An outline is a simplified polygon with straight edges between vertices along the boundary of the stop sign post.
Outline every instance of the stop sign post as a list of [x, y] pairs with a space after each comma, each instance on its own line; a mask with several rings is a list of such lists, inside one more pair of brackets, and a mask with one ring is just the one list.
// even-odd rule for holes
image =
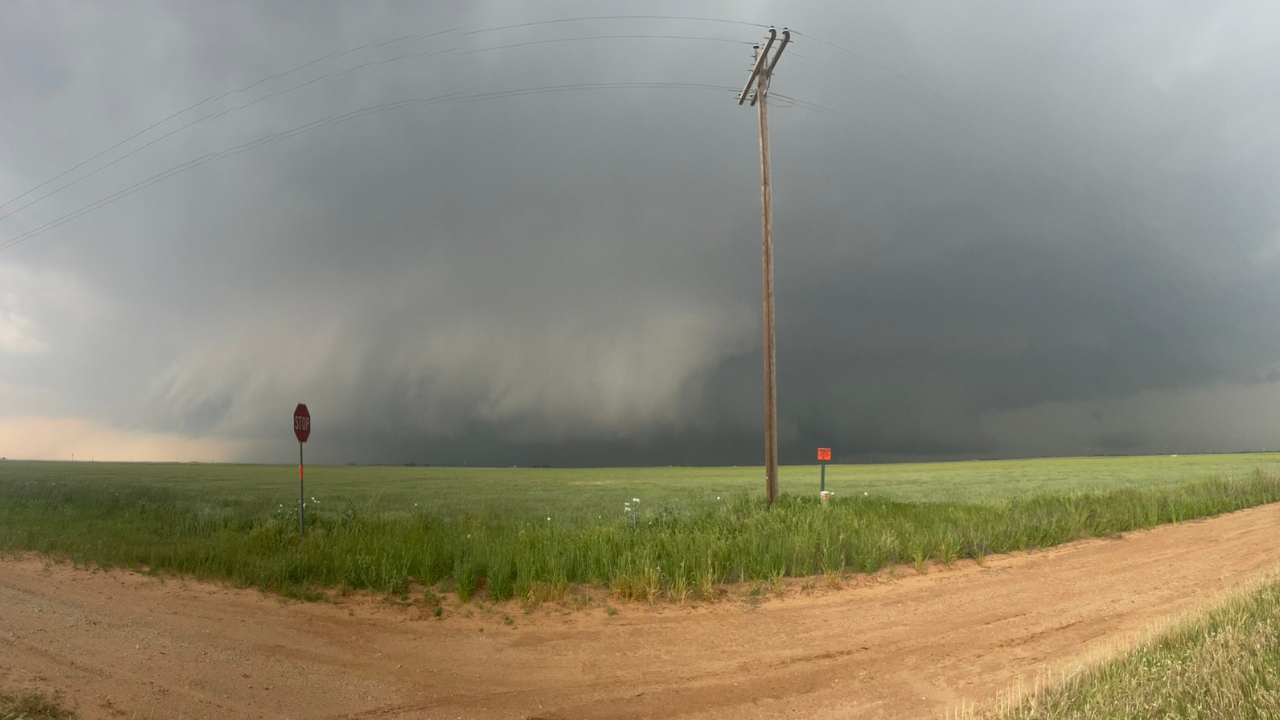
[[311, 418], [307, 405], [299, 403], [295, 409], [293, 419], [294, 432], [299, 444], [299, 479], [300, 489], [299, 512], [299, 521], [300, 535], [305, 535], [305, 504], [303, 447], [309, 437], [311, 430]]

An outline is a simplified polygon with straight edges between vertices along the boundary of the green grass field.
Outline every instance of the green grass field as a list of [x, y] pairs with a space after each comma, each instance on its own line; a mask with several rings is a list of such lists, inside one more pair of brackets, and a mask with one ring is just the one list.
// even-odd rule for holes
[[1041, 547], [1280, 500], [1280, 454], [1164, 457], [1055, 459], [829, 467], [826, 487], [837, 495], [828, 508], [817, 502], [817, 467], [782, 468], [783, 499], [770, 511], [763, 506], [761, 468], [524, 469], [351, 467], [308, 467], [308, 535], [297, 538], [297, 469], [286, 466], [0, 462], [0, 550], [33, 550], [83, 563], [139, 567], [232, 581], [303, 597], [332, 586], [403, 594], [412, 580], [457, 591], [464, 599], [482, 590], [494, 599], [561, 597], [574, 583], [605, 585], [621, 598], [712, 597], [724, 583], [776, 584], [786, 577], [869, 572], [893, 565], [982, 558], [988, 553]]

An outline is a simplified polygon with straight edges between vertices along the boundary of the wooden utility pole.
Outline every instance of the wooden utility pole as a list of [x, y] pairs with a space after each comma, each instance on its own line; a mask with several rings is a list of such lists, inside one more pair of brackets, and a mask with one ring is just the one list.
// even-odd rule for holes
[[751, 104], [758, 106], [762, 189], [762, 265], [765, 399], [765, 445], [766, 499], [771, 506], [778, 496], [776, 370], [773, 268], [772, 213], [767, 98], [772, 72], [790, 39], [789, 30], [783, 29], [783, 40], [770, 58], [770, 52], [777, 38], [777, 31], [771, 28], [769, 37], [763, 47], [756, 46], [756, 56], [752, 72], [737, 101], [740, 106], [750, 98]]

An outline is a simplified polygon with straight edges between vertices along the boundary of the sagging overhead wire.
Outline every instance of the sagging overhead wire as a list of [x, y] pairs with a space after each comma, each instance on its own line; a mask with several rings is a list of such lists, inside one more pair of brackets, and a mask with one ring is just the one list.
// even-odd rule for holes
[[103, 164], [89, 172], [46, 193], [0, 216], [0, 222], [53, 196], [148, 148], [153, 146], [178, 133], [206, 121], [248, 108], [264, 100], [290, 93], [318, 81], [335, 77], [366, 67], [414, 57], [427, 57], [452, 52], [454, 47], [443, 50], [409, 54], [385, 60], [367, 62], [352, 68], [317, 78], [258, 98], [252, 101], [205, 115], [173, 129]]
[[955, 109], [963, 112], [963, 108], [953, 100], [942, 93], [889, 66], [841, 45], [798, 30], [793, 30], [793, 33], [817, 43], [847, 54], [853, 57], [883, 70], [895, 76], [950, 106]]
[[[456, 48], [408, 53], [392, 57], [366, 61], [351, 67], [335, 71], [274, 91], [242, 104], [205, 114], [171, 130], [19, 206], [0, 216], [1, 222], [57, 194], [174, 135], [208, 121], [249, 108], [259, 103], [286, 95], [325, 80], [334, 79], [363, 69], [415, 58], [427, 58], [456, 51]], [[154, 123], [125, 139], [43, 182], [0, 206], [4, 207], [61, 178], [186, 112], [202, 105], [250, 90], [266, 82], [284, 77], [326, 60], [338, 58], [368, 48], [381, 47], [407, 40], [422, 40], [457, 31], [453, 29], [428, 34], [403, 36], [379, 43], [369, 43], [338, 53], [332, 53], [312, 60], [285, 71], [268, 76], [238, 89], [193, 104]], [[750, 45], [750, 42], [726, 38], [691, 36], [671, 34], [634, 34], [630, 35], [596, 35], [531, 41], [469, 50], [464, 55], [536, 45], [571, 42], [628, 39], [666, 39], [729, 43]], [[599, 18], [565, 19], [566, 22]]]
[[456, 93], [376, 104], [343, 113], [335, 114], [198, 157], [172, 167], [0, 243], [1, 252], [156, 184], [199, 167], [250, 151], [271, 143], [290, 138], [324, 127], [328, 127], [375, 114], [412, 107], [422, 107], [448, 102], [474, 102], [547, 93], [553, 93], [582, 90], [621, 89], [669, 89], [710, 91], [732, 93], [738, 91], [734, 87], [708, 84], [661, 82], [617, 82], [613, 83], [587, 83], [532, 87], [463, 95]]
[[[948, 105], [955, 113], [954, 119], [959, 120], [980, 143], [1056, 184], [1088, 205], [1096, 203], [1103, 198], [1096, 195], [1091, 198], [1084, 197], [1088, 191], [1050, 171], [1044, 167], [1044, 158], [1038, 155], [1033, 148], [1022, 146], [1017, 148], [1019, 152], [1030, 154], [1039, 162], [1033, 163], [1001, 144], [985, 136], [981, 131], [986, 126], [976, 120], [961, 106], [943, 93], [913, 79], [901, 71], [838, 44], [796, 31], [796, 33], [818, 43], [840, 51], [892, 74]], [[877, 88], [901, 100], [923, 107], [905, 95], [843, 67], [797, 53], [792, 53], [797, 57], [840, 72]], [[1152, 234], [1158, 234], [1159, 230], [1142, 221], [1126, 218], [1119, 221], [1130, 225], [1131, 230], [1159, 244]], [[1009, 138], [1001, 138], [1007, 143]]]
[[[980, 132], [982, 125], [971, 117], [963, 108], [942, 93], [912, 79], [900, 71], [833, 43], [808, 36], [812, 40], [842, 51], [900, 77], [946, 103], [956, 111], [955, 117], [972, 135], [980, 143], [1054, 184], [1081, 204], [1080, 208], [1090, 217], [1096, 219], [1096, 209], [1103, 198], [1090, 188], [1084, 188], [1043, 167], [1044, 159], [1031, 148], [1023, 146], [1014, 151]], [[1112, 217], [1118, 228], [1128, 231], [1165, 252], [1173, 254], [1185, 261], [1195, 263], [1195, 259], [1174, 250], [1158, 239], [1159, 230], [1143, 221], [1126, 217]], [[922, 107], [902, 94], [845, 68], [797, 53], [792, 53], [798, 57], [846, 74], [882, 90], [895, 97]], [[884, 133], [900, 137], [857, 117], [829, 108], [819, 108], [810, 103], [811, 109], [837, 115]], [[954, 157], [936, 148], [926, 148], [954, 160]], [[1032, 162], [1017, 153], [1031, 154], [1037, 162]], [[1229, 279], [1219, 278], [1229, 285]]]
[[834, 70], [862, 82], [877, 88], [890, 95], [911, 103], [919, 107], [923, 107], [908, 96], [897, 91], [890, 87], [858, 74], [847, 68], [826, 62], [792, 50], [790, 56]]
[[18, 195], [0, 204], [1, 209], [50, 184], [91, 162], [98, 159], [167, 122], [200, 106], [220, 100], [230, 96], [246, 92], [264, 83], [291, 75], [326, 60], [335, 59], [369, 48], [382, 47], [410, 39], [425, 39], [456, 30], [455, 28], [423, 35], [404, 35], [386, 41], [366, 43], [344, 51], [331, 53], [316, 58], [289, 69], [269, 75], [247, 85], [208, 97], [169, 114], [105, 149], [38, 184]]
[[721, 18], [690, 16], [662, 15], [600, 15], [598, 16], [586, 16], [535, 21], [517, 24], [479, 29], [461, 33], [462, 36], [467, 36], [545, 25], [583, 22], [625, 20], [673, 20], [717, 23], [768, 29], [769, 25]]
[[699, 36], [690, 36], [666, 34], [627, 34], [625, 35], [603, 35], [547, 39], [514, 43], [503, 45], [471, 49], [459, 53], [464, 56], [486, 52], [541, 45], [572, 42], [631, 39], [665, 39], [729, 43], [750, 46], [753, 42], [726, 38]]
[[331, 115], [290, 129], [269, 134], [258, 139], [206, 154], [167, 169], [73, 211], [0, 243], [0, 252], [22, 242], [124, 198], [150, 186], [198, 167], [249, 151], [266, 144], [298, 135], [323, 127], [336, 124], [372, 114], [414, 105], [421, 105], [449, 99], [452, 95], [431, 98], [417, 98], [369, 106], [345, 113]]
[[662, 89], [699, 90], [721, 92], [737, 92], [736, 88], [729, 86], [709, 84], [669, 82], [617, 82], [613, 83], [581, 83], [497, 91], [456, 97], [456, 101], [462, 104], [467, 104], [484, 101], [533, 95], [558, 93], [581, 90], [617, 89]]
[[931, 152], [952, 161], [959, 163], [960, 159], [950, 153], [869, 121], [862, 117], [792, 96], [771, 91], [769, 97], [783, 100], [786, 104], [779, 106], [784, 108], [790, 107], [796, 107], [834, 118], [848, 121], [916, 148]]

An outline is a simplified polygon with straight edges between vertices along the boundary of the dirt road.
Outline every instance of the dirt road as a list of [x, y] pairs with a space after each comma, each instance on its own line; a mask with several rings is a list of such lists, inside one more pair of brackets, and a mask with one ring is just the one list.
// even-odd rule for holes
[[1053, 549], [918, 575], [905, 567], [894, 578], [811, 597], [799, 595], [751, 607], [729, 602], [690, 609], [622, 605], [621, 613], [543, 608], [526, 614], [515, 604], [486, 611], [473, 604], [447, 612], [443, 619], [371, 599], [347, 604], [289, 603], [253, 591], [171, 580], [164, 582], [126, 572], [86, 572], [32, 561], [0, 562], [0, 686], [38, 685], [63, 689], [83, 718], [345, 718], [349, 719], [488, 718], [942, 718], [962, 700], [981, 700], [1040, 670], [1134, 638], [1158, 620], [1186, 611], [1280, 562], [1280, 506], [1267, 506], [1224, 516]]

